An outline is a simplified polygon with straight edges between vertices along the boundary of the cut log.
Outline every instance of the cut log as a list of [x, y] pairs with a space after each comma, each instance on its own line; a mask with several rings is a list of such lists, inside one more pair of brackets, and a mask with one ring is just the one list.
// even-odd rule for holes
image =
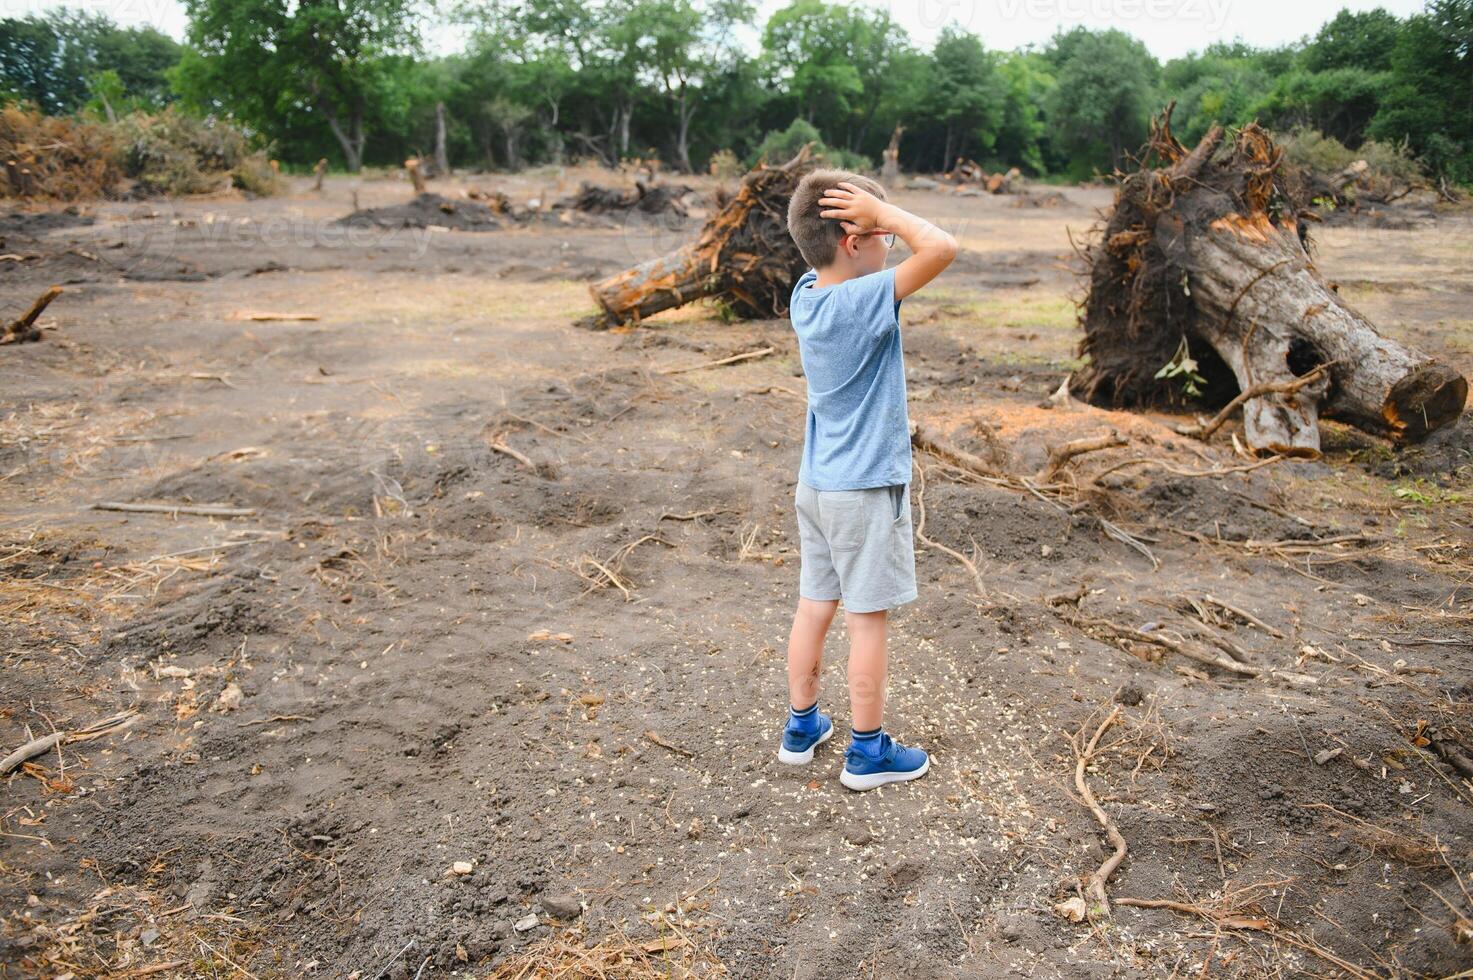
[[1366, 160], [1357, 160], [1332, 175], [1310, 170], [1300, 174], [1305, 197], [1310, 205], [1318, 207], [1346, 207], [1351, 203], [1345, 192], [1348, 187], [1363, 180], [1369, 172], [1369, 166]]
[[953, 167], [946, 175], [947, 179], [957, 183], [967, 183], [984, 181], [988, 179], [988, 174], [976, 161], [966, 158], [958, 157]]
[[[1081, 316], [1088, 365], [1074, 376], [1073, 392], [1089, 400], [1117, 405], [1163, 403], [1221, 405], [1258, 384], [1265, 393], [1244, 401], [1244, 431], [1248, 445], [1258, 452], [1310, 457], [1319, 455], [1318, 418], [1322, 413], [1398, 442], [1418, 440], [1458, 418], [1467, 400], [1467, 382], [1456, 370], [1426, 354], [1382, 336], [1323, 279], [1306, 248], [1307, 230], [1301, 219], [1309, 204], [1302, 181], [1282, 167], [1283, 153], [1256, 123], [1242, 128], [1224, 149], [1224, 131], [1215, 125], [1190, 152], [1171, 135], [1169, 105], [1153, 123], [1140, 169], [1123, 177], [1102, 235], [1088, 250], [1090, 286]], [[1179, 354], [1184, 348], [1197, 366], [1194, 371]], [[1195, 381], [1190, 392], [1182, 383], [1183, 376]], [[1321, 367], [1318, 377], [1294, 385]]]
[[696, 241], [589, 286], [602, 312], [593, 325], [605, 327], [630, 322], [703, 298], [716, 298], [741, 318], [771, 318], [785, 315], [793, 286], [807, 266], [786, 228], [786, 205], [800, 178], [813, 167], [811, 145], [804, 146], [789, 162], [775, 167], [761, 166], [744, 176], [739, 191], [706, 222]]

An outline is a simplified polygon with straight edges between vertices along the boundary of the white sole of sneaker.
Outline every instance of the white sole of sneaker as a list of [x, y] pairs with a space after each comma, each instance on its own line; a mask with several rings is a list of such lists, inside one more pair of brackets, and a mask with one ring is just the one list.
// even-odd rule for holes
[[813, 758], [815, 748], [831, 738], [834, 730], [832, 725], [812, 747], [802, 752], [794, 752], [783, 748], [779, 749], [778, 758], [779, 762], [790, 765], [801, 765], [810, 762]]
[[910, 772], [891, 772], [867, 774], [854, 774], [845, 769], [841, 772], [840, 779], [841, 784], [850, 790], [861, 791], [874, 789], [884, 785], [917, 779], [925, 775], [929, 769], [929, 756], [920, 768]]

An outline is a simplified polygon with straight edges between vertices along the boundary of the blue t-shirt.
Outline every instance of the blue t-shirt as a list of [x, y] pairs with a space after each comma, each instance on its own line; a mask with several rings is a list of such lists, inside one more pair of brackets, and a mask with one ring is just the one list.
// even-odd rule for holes
[[810, 288], [818, 276], [811, 268], [797, 280], [790, 302], [790, 313], [807, 382], [808, 406], [799, 481], [816, 490], [849, 490], [908, 483], [911, 478], [911, 453], [902, 349], [898, 316], [900, 303], [894, 296], [895, 270], [891, 268], [823, 288]]

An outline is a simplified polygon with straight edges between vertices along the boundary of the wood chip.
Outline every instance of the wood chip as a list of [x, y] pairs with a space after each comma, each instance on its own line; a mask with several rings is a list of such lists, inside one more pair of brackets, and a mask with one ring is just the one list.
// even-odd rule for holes
[[648, 730], [644, 733], [646, 739], [663, 748], [689, 758], [694, 758], [696, 754], [688, 750], [672, 744], [662, 738], [659, 734], [652, 730]]
[[240, 321], [267, 322], [272, 321], [316, 321], [320, 319], [320, 315], [312, 313], [259, 311], [239, 310], [230, 314], [229, 320]]

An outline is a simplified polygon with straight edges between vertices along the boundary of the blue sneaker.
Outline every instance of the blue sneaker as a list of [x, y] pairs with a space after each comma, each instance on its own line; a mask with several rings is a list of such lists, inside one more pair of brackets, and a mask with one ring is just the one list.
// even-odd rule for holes
[[779, 762], [791, 765], [801, 765], [812, 761], [815, 747], [831, 739], [833, 732], [833, 723], [828, 715], [819, 713], [817, 730], [813, 731], [793, 725], [792, 719], [784, 729], [782, 743], [778, 755]]
[[872, 755], [852, 743], [847, 751], [845, 765], [839, 780], [846, 788], [857, 791], [873, 789], [891, 783], [918, 779], [929, 770], [929, 757], [923, 750], [901, 746], [883, 731], [878, 735], [879, 749], [878, 754]]

